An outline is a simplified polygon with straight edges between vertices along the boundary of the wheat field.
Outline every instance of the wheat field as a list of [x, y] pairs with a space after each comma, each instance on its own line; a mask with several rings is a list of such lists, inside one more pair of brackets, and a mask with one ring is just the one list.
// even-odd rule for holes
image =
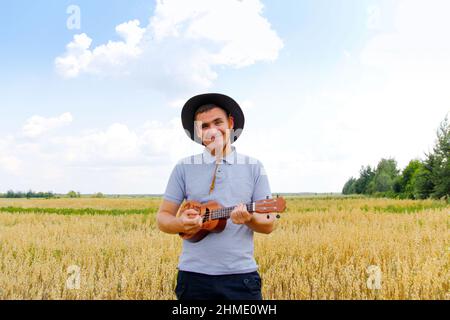
[[[449, 239], [448, 235], [450, 204], [443, 202], [427, 200], [423, 201], [359, 198], [318, 198], [287, 197], [287, 210], [278, 222], [277, 229], [269, 235], [255, 234], [255, 256], [263, 282], [263, 299], [449, 299]], [[161, 198], [115, 199], [80, 199], [29, 200], [25, 199], [0, 199], [0, 299], [175, 299], [176, 266], [182, 242], [178, 236], [164, 234], [157, 229], [155, 217]]]

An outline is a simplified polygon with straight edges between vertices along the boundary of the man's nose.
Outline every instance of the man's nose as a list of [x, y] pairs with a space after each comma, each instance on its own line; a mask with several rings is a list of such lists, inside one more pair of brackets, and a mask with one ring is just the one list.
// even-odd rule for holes
[[210, 127], [209, 126], [207, 133], [208, 136], [213, 136], [217, 134], [218, 132], [219, 134], [219, 130], [214, 125]]

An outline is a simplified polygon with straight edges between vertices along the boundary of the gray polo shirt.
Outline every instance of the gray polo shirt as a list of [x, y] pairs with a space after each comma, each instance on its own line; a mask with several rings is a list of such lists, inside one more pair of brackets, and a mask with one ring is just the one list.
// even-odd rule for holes
[[[219, 163], [216, 176], [215, 188], [210, 195], [209, 190], [215, 167], [215, 157], [205, 148], [203, 153], [184, 158], [177, 163], [170, 176], [163, 199], [179, 204], [185, 200], [195, 200], [201, 202], [216, 201], [225, 207], [235, 206], [240, 203], [247, 203], [272, 197], [268, 179], [262, 163], [257, 159], [238, 153], [233, 145], [232, 152]], [[236, 225], [229, 218], [225, 228], [221, 233], [210, 233], [203, 239], [195, 244], [183, 239], [183, 246], [178, 266], [179, 270], [215, 275], [245, 273], [257, 270], [258, 266], [254, 258], [253, 231], [245, 225]]]

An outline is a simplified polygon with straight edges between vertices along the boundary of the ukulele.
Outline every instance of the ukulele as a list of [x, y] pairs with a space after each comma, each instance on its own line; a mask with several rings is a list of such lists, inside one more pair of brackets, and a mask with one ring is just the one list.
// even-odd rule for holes
[[[202, 227], [197, 233], [193, 234], [179, 233], [180, 237], [183, 239], [193, 243], [198, 242], [204, 238], [210, 233], [219, 233], [223, 231], [226, 225], [227, 221], [235, 207], [222, 207], [217, 201], [210, 201], [203, 204], [196, 201], [187, 201], [182, 207], [180, 211], [181, 212], [188, 209], [193, 209], [199, 212], [202, 219]], [[278, 197], [271, 199], [269, 198], [246, 204], [247, 212], [252, 213], [265, 214], [275, 212], [282, 213], [286, 207], [285, 198], [276, 196]], [[276, 218], [281, 218], [278, 214]]]

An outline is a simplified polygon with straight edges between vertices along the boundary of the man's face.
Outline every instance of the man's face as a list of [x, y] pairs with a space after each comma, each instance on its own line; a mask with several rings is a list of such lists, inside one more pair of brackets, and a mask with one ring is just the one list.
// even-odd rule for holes
[[217, 150], [221, 151], [228, 142], [230, 137], [230, 131], [234, 126], [234, 121], [232, 117], [227, 117], [226, 113], [223, 109], [219, 108], [214, 108], [210, 110], [199, 114], [195, 117], [195, 128], [197, 133], [201, 138], [203, 143], [210, 151]]

